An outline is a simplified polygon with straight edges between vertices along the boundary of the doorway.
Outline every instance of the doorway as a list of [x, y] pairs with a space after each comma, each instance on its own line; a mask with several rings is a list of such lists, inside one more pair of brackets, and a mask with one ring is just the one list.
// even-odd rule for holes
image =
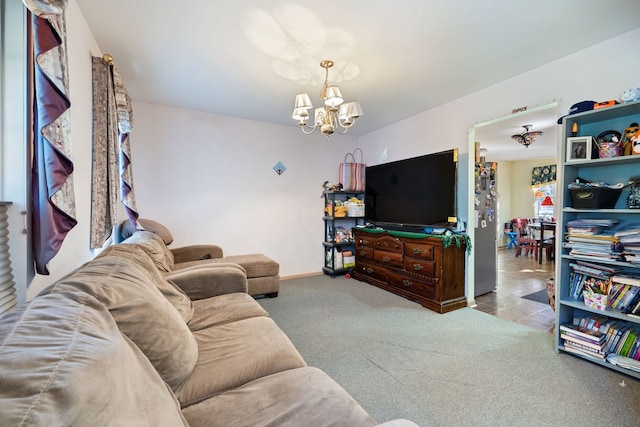
[[[530, 184], [532, 165], [557, 164], [558, 149], [557, 102], [545, 105], [472, 126], [469, 133], [469, 187], [468, 216], [471, 220], [469, 226], [473, 248], [484, 248], [469, 266], [475, 295], [472, 303], [478, 309], [505, 319], [528, 325], [538, 329], [552, 331], [554, 314], [549, 305], [529, 300], [522, 297], [539, 290], [545, 289], [548, 279], [555, 276], [555, 263], [546, 259], [540, 264], [532, 255], [515, 257], [515, 248], [506, 250], [507, 238], [504, 233], [504, 225], [515, 217], [534, 218], [534, 192]], [[491, 205], [495, 212], [493, 217], [486, 217], [482, 211], [485, 207], [484, 193], [479, 210], [476, 186], [476, 166], [474, 160], [477, 140], [481, 149], [486, 150], [485, 161], [496, 168], [497, 182], [495, 202]], [[544, 133], [527, 148], [510, 137], [522, 132], [525, 125], [532, 125], [531, 129]], [[492, 232], [489, 238], [493, 240], [487, 245], [487, 233], [483, 226]], [[496, 286], [486, 288], [487, 279]], [[480, 277], [488, 272], [493, 273], [493, 277]], [[487, 257], [487, 253], [492, 251], [494, 256]]]

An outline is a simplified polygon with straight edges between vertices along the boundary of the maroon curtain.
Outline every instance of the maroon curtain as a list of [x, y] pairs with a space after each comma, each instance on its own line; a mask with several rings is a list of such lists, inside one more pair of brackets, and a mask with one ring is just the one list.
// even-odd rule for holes
[[73, 164], [69, 156], [69, 103], [66, 74], [66, 55], [64, 51], [64, 39], [65, 27], [63, 14], [45, 18], [32, 14], [32, 23], [34, 58], [34, 130], [32, 176], [32, 236], [36, 271], [40, 274], [49, 274], [47, 264], [58, 252], [67, 234], [77, 223], [75, 216], [75, 206], [71, 176], [73, 169]]

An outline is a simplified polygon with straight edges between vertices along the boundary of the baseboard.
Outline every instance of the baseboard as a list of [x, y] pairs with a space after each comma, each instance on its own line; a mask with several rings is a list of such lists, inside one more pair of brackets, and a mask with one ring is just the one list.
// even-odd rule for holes
[[287, 280], [294, 279], [309, 277], [322, 275], [324, 274], [320, 271], [321, 272], [314, 272], [301, 274], [285, 276], [281, 276], [281, 281]]

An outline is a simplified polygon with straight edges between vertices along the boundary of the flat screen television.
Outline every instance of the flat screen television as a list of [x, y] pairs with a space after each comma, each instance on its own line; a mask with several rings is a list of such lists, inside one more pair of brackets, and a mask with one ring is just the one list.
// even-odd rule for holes
[[449, 218], [457, 216], [456, 196], [457, 182], [457, 149], [366, 167], [365, 213], [367, 222], [382, 228], [401, 230], [421, 231], [426, 227], [445, 227], [453, 225], [448, 222]]

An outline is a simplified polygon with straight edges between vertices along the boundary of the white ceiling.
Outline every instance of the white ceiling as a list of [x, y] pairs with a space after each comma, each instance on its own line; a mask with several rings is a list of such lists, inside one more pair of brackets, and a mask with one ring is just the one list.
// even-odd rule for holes
[[[194, 0], [149, 2], [126, 0], [76, 0], [103, 52], [112, 54], [131, 96], [135, 100], [297, 127], [291, 116], [295, 94], [308, 91], [316, 107], [324, 71], [318, 66], [321, 59], [333, 59], [337, 64], [330, 74], [330, 81], [338, 81], [346, 100], [360, 100], [365, 114], [348, 133], [362, 135], [639, 27], [640, 23], [640, 0], [541, 0], [524, 2], [515, 0], [395, 0], [328, 0], [318, 3], [295, 1], [284, 2], [269, 0]], [[533, 120], [515, 124], [516, 131]]]
[[[479, 142], [481, 147], [487, 149], [486, 160], [528, 160], [537, 158], [556, 157], [557, 153], [557, 140], [560, 127], [557, 122], [558, 117], [564, 113], [557, 111], [557, 104], [553, 103], [519, 113], [514, 114], [485, 123], [481, 123], [475, 126], [475, 141]], [[510, 137], [513, 135], [522, 133], [524, 130], [523, 125], [532, 125], [531, 130], [544, 132], [529, 147], [525, 147]]]

